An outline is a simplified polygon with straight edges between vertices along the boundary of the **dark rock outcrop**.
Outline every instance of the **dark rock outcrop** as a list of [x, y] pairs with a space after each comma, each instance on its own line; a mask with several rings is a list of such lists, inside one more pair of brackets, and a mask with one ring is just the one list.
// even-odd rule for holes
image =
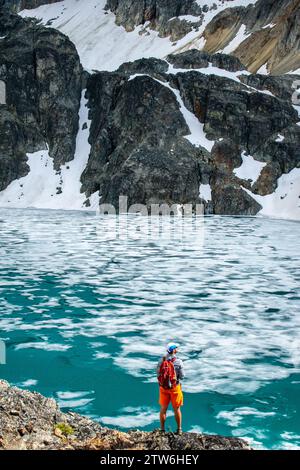
[[294, 82], [298, 80], [300, 81], [300, 75], [288, 75], [272, 76], [256, 74], [249, 75], [241, 75], [241, 81], [246, 84], [258, 90], [270, 92], [277, 97], [288, 102], [292, 102], [292, 96], [295, 90], [293, 86]]
[[74, 413], [62, 413], [57, 404], [53, 399], [46, 398], [39, 394], [12, 387], [6, 382], [0, 380], [0, 449], [5, 450], [250, 450], [249, 445], [242, 439], [209, 435], [202, 435], [194, 433], [185, 433], [179, 437], [170, 432], [162, 435], [158, 432], [145, 432], [134, 430], [127, 433], [102, 427], [97, 423]]
[[4, 189], [11, 181], [24, 175], [29, 171], [26, 162], [26, 153], [48, 148], [57, 170], [62, 164], [73, 159], [78, 128], [78, 114], [80, 103], [82, 84], [82, 70], [76, 49], [67, 37], [55, 30], [41, 26], [34, 20], [25, 20], [2, 8], [0, 12], [0, 34], [1, 38], [0, 59], [0, 79], [6, 83], [6, 105], [1, 105], [0, 112], [0, 159], [1, 163], [0, 190]]
[[[128, 196], [128, 204], [143, 204], [147, 205], [163, 203], [173, 204], [198, 202], [200, 178], [199, 166], [208, 159], [208, 153], [203, 149], [197, 149], [184, 138], [189, 132], [174, 93], [161, 83], [146, 74], [129, 80], [130, 75], [119, 73], [98, 73], [90, 77], [87, 88], [92, 121], [90, 139], [92, 148], [88, 165], [82, 177], [83, 189], [89, 195], [100, 189], [102, 203], [110, 203], [117, 207], [119, 195]], [[143, 73], [143, 68], [139, 68], [139, 73]], [[149, 67], [145, 68], [149, 73]]]
[[180, 54], [172, 54], [167, 57], [167, 61], [172, 64], [175, 68], [194, 69], [207, 68], [210, 64], [214, 67], [220, 68], [231, 72], [235, 72], [245, 70], [245, 68], [238, 58], [229, 55], [217, 53], [218, 54], [210, 54], [204, 51], [198, 51], [197, 49], [193, 49]]
[[[195, 0], [146, 0], [142, 2], [133, 0], [107, 0], [106, 8], [116, 14], [116, 23], [125, 27], [127, 31], [132, 31], [138, 25], [142, 25], [149, 21], [152, 28], [158, 30], [160, 37], [171, 36], [171, 39], [175, 41], [183, 37], [194, 28], [202, 24], [202, 10]], [[195, 16], [195, 22], [188, 22], [177, 17], [182, 15], [191, 15]]]
[[[300, 68], [300, 37], [299, 33], [300, 15], [300, 0], [259, 0], [246, 6], [232, 7], [231, 0], [224, 0], [229, 7], [217, 13], [217, 5], [213, 4], [210, 8], [216, 11], [215, 16], [207, 26], [203, 35], [206, 41], [204, 50], [210, 53], [215, 53], [222, 50], [235, 38], [241, 27], [245, 27], [245, 31], [247, 35], [240, 45], [231, 53], [238, 58], [250, 72], [256, 72], [266, 63], [270, 73], [278, 75]], [[200, 7], [198, 3], [193, 0], [146, 0], [142, 2], [131, 0], [107, 0], [106, 8], [115, 13], [116, 17], [116, 23], [125, 27], [128, 31], [132, 31], [135, 26], [145, 24], [149, 27], [157, 30], [162, 37], [169, 36], [172, 41], [179, 40], [193, 29], [197, 31], [202, 24], [205, 15], [209, 9], [207, 5]], [[195, 20], [191, 22], [177, 17], [181, 15], [190, 15], [190, 20], [195, 16]], [[189, 43], [186, 48], [191, 48]]]
[[[87, 86], [92, 124], [90, 138], [91, 152], [88, 164], [82, 176], [83, 189], [88, 195], [100, 190], [102, 203], [108, 203], [118, 207], [118, 199], [120, 195], [128, 196], [128, 204], [172, 204], [199, 203], [199, 184], [211, 184], [213, 201], [205, 204], [207, 213], [255, 215], [261, 208], [240, 186], [245, 187], [263, 195], [274, 191], [278, 177], [299, 165], [298, 149], [300, 130], [296, 124], [299, 118], [290, 101], [290, 95], [286, 92], [274, 97], [265, 92], [262, 84], [256, 89], [250, 75], [241, 76], [242, 82], [217, 75], [210, 75], [193, 70], [194, 66], [204, 67], [212, 62], [231, 71], [239, 68], [239, 62], [232, 58], [226, 59], [222, 54], [215, 57], [195, 51], [167, 58], [177, 67], [191, 70], [174, 74], [166, 74], [166, 62], [150, 58], [123, 65], [116, 73], [98, 72], [89, 78]], [[201, 147], [195, 147], [184, 137], [190, 134], [175, 93], [179, 93], [187, 110], [194, 114], [202, 125], [207, 138], [215, 143], [211, 153]], [[242, 162], [242, 151], [267, 164], [255, 186], [251, 187], [248, 182], [237, 178], [233, 172]], [[277, 89], [285, 89], [284, 79], [275, 78]], [[277, 142], [279, 132], [287, 137], [283, 143]]]

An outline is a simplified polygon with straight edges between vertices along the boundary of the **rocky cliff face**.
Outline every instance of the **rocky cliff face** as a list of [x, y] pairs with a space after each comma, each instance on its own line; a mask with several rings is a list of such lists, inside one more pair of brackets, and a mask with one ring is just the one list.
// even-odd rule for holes
[[[255, 73], [261, 69], [270, 73], [280, 75], [300, 68], [300, 35], [299, 30], [300, 0], [251, 0], [247, 1], [233, 0], [217, 0], [213, 1], [197, 0], [106, 0], [105, 9], [114, 13], [116, 24], [123, 26], [129, 33], [137, 26], [144, 25], [144, 30], [140, 30], [140, 34], [149, 35], [151, 30], [157, 30], [160, 37], [169, 37], [174, 44], [181, 39], [186, 38], [185, 44], [179, 44], [178, 51], [194, 48], [199, 48], [211, 53], [226, 51], [237, 56], [251, 73]], [[31, 9], [44, 4], [59, 3], [61, 0], [0, 0], [0, 4], [5, 5], [19, 11], [25, 8]], [[93, 8], [96, 15], [103, 3], [96, 0]]]
[[[17, 179], [26, 177], [29, 171], [27, 154], [49, 148], [50, 161], [54, 164], [53, 180], [59, 175], [63, 164], [74, 161], [76, 143], [78, 139], [78, 158], [85, 162], [78, 179], [78, 185], [87, 200], [97, 193], [103, 203], [110, 203], [117, 207], [120, 195], [128, 196], [128, 204], [145, 204], [148, 208], [153, 204], [190, 204], [204, 203], [206, 213], [255, 215], [262, 209], [264, 197], [278, 190], [279, 179], [300, 168], [299, 152], [300, 138], [299, 116], [292, 104], [293, 83], [297, 76], [269, 76], [249, 74], [237, 55], [212, 54], [194, 49], [168, 56], [164, 59], [143, 59], [122, 64], [116, 72], [83, 72], [77, 52], [71, 41], [57, 30], [43, 26], [35, 20], [21, 18], [3, 7], [0, 11], [0, 79], [6, 83], [7, 103], [0, 106], [0, 178], [1, 204], [17, 205], [24, 195], [4, 191]], [[180, 2], [135, 2], [110, 0], [109, 7], [114, 10], [120, 23], [126, 21], [128, 11], [139, 6], [129, 18], [135, 18], [132, 25], [147, 18], [160, 27], [170, 15], [198, 12], [196, 3], [192, 1]], [[89, 117], [79, 126], [80, 99], [83, 86], [85, 88]], [[254, 19], [255, 5], [246, 9], [252, 19], [252, 27], [259, 27], [273, 15], [270, 1], [269, 17], [263, 21], [260, 14]], [[276, 197], [281, 202], [289, 199], [289, 189], [285, 187]], [[37, 179], [43, 163], [35, 160], [34, 169]], [[292, 205], [299, 212], [298, 196], [294, 189]], [[297, 182], [293, 178], [290, 188], [297, 188]], [[23, 178], [18, 185], [23, 188]], [[87, 141], [82, 140], [83, 131]], [[236, 11], [239, 18], [240, 7]]]
[[33, 393], [9, 386], [8, 382], [0, 381], [0, 449], [5, 450], [147, 450], [250, 450], [249, 445], [241, 439], [216, 436], [202, 435], [194, 433], [185, 433], [181, 436], [177, 436], [172, 433], [167, 433], [163, 436], [158, 432], [151, 432], [131, 431], [127, 433], [102, 427], [89, 419], [74, 413], [62, 413], [54, 400], [48, 399], [37, 393]]
[[72, 43], [63, 35], [55, 30], [47, 29], [38, 25], [35, 20], [24, 20], [5, 10], [0, 10], [0, 34], [1, 38], [0, 57], [0, 79], [6, 83], [6, 105], [0, 105], [0, 159], [1, 165], [0, 190], [5, 189], [11, 181], [26, 175], [29, 169], [26, 163], [26, 154], [48, 148], [57, 171], [61, 164], [73, 159], [78, 128], [78, 113], [80, 101], [82, 84], [82, 70], [76, 50]]
[[[204, 50], [211, 53], [219, 52], [229, 46], [230, 52], [237, 56], [250, 71], [256, 73], [263, 65], [271, 74], [282, 74], [300, 68], [300, 34], [299, 30], [300, 0], [257, 0], [257, 2], [249, 2], [248, 6], [237, 1], [227, 0], [207, 5], [203, 2], [192, 0], [177, 1], [149, 0], [142, 2], [131, 0], [107, 0], [107, 8], [116, 13], [116, 22], [130, 31], [136, 26], [150, 21], [150, 27], [158, 30], [161, 36], [170, 36], [173, 41], [180, 39], [193, 30], [197, 31], [204, 21], [205, 15], [209, 10], [216, 13], [211, 15], [212, 19], [200, 35], [205, 41]], [[192, 42], [187, 44], [186, 48], [197, 47], [200, 38], [196, 37]], [[189, 15], [188, 22], [183, 16], [180, 20], [180, 15]], [[229, 7], [224, 9], [224, 4]]]
[[[211, 56], [197, 51], [190, 52], [168, 57], [168, 62], [179, 69], [169, 73], [167, 62], [151, 59], [125, 64], [115, 73], [98, 73], [90, 77], [87, 88], [92, 122], [90, 138], [91, 152], [87, 167], [82, 176], [83, 187], [88, 195], [99, 190], [102, 196], [102, 202], [117, 205], [119, 195], [128, 195], [130, 204], [140, 203], [149, 206], [155, 203], [179, 204], [205, 202], [206, 212], [222, 214], [242, 214], [255, 215], [261, 207], [242, 187], [260, 194], [272, 193], [277, 185], [277, 180], [283, 173], [287, 173], [300, 163], [298, 152], [300, 141], [300, 128], [296, 124], [299, 119], [287, 96], [285, 100], [286, 78], [276, 79], [266, 84], [261, 77], [241, 75], [241, 80], [233, 80], [234, 73], [244, 67], [236, 59], [222, 55]], [[254, 186], [250, 181], [242, 180], [234, 174], [233, 170], [241, 165], [243, 152], [264, 163], [264, 168]], [[200, 133], [208, 140], [197, 147], [185, 138], [191, 131], [184, 116], [190, 112], [194, 117]], [[210, 184], [212, 191], [212, 201], [205, 201], [198, 197], [200, 184]], [[194, 70], [207, 67], [212, 63], [218, 67], [220, 75], [211, 75]], [[277, 83], [278, 97], [269, 95], [267, 87], [274, 91]], [[285, 142], [276, 142], [279, 133], [285, 135]], [[224, 68], [232, 78], [222, 76]]]

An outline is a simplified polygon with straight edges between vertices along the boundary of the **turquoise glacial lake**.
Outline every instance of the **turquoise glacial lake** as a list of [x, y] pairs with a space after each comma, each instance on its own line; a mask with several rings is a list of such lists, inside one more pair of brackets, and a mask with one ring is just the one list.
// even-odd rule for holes
[[[300, 222], [258, 218], [212, 217], [182, 220], [178, 217], [150, 219], [138, 216], [103, 217], [90, 213], [37, 210], [0, 210], [0, 339], [6, 343], [7, 365], [0, 365], [0, 377], [20, 387], [38, 391], [57, 400], [64, 410], [72, 410], [96, 419], [103, 425], [124, 430], [135, 428], [150, 430], [158, 427], [158, 389], [155, 372], [156, 364], [169, 340], [180, 343], [180, 356], [185, 361], [186, 377], [183, 386], [185, 401], [183, 409], [184, 430], [243, 437], [249, 440], [255, 448], [300, 449]], [[176, 430], [171, 411], [167, 423], [168, 429]]]

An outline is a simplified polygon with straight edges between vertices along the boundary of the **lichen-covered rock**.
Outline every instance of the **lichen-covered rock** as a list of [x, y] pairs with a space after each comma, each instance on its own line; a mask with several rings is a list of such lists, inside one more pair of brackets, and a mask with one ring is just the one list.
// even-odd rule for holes
[[158, 432], [144, 432], [135, 430], [127, 433], [102, 427], [97, 423], [89, 419], [74, 413], [62, 413], [55, 401], [38, 394], [12, 387], [6, 382], [0, 380], [0, 449], [5, 450], [128, 450], [244, 450], [251, 449], [246, 442], [237, 438], [203, 435], [192, 433], [185, 433], [179, 437], [170, 432], [163, 435]]

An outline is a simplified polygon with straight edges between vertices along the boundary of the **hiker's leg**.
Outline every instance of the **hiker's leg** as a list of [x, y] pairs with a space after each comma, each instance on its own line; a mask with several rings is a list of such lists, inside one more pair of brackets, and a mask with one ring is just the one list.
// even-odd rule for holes
[[160, 414], [160, 418], [161, 430], [165, 430], [165, 426], [167, 410], [168, 406], [161, 406]]
[[182, 429], [182, 415], [180, 407], [174, 407], [174, 412], [177, 425], [177, 427], [178, 429]]

